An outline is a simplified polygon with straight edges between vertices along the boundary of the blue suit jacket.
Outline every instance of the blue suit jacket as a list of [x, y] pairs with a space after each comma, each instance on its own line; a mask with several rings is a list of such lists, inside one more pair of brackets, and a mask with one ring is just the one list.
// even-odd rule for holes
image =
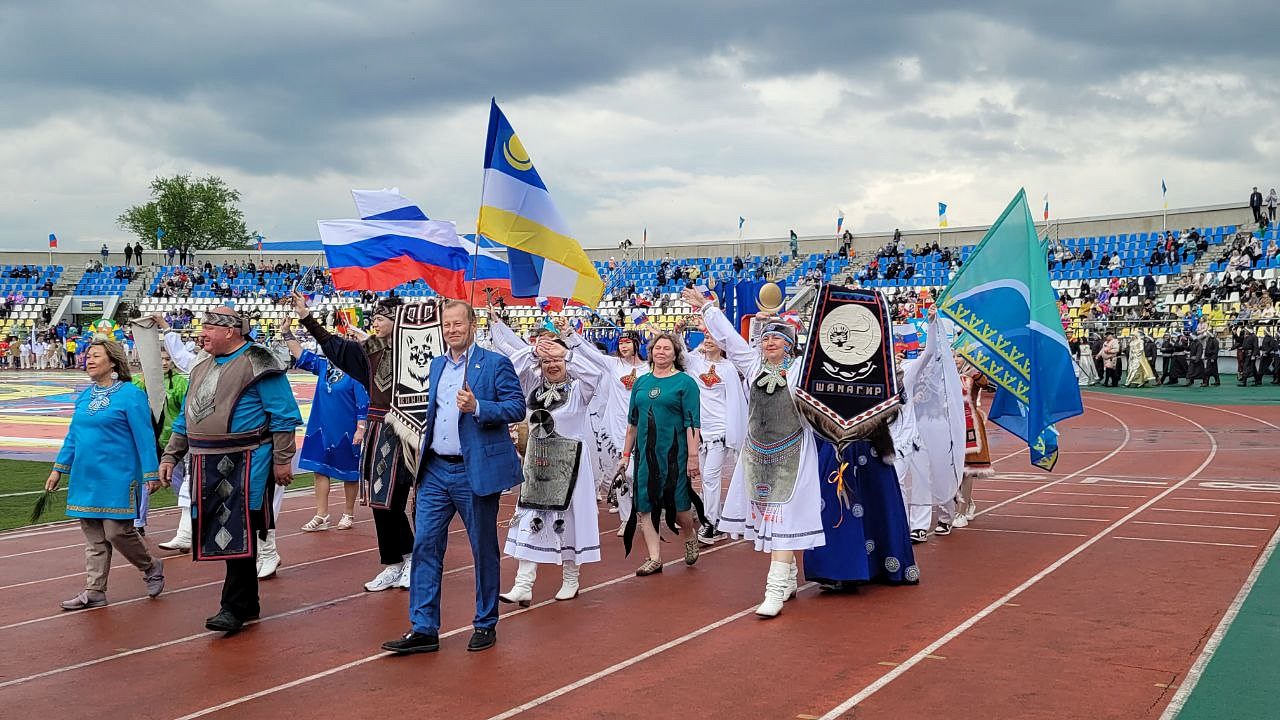
[[[525, 397], [511, 361], [503, 355], [475, 346], [467, 373], [467, 384], [477, 400], [476, 413], [459, 415], [459, 436], [466, 473], [474, 493], [478, 495], [488, 495], [501, 492], [522, 483], [523, 473], [507, 425], [524, 420], [526, 409]], [[441, 356], [433, 359], [430, 368], [429, 406], [424, 435], [424, 451], [429, 451], [434, 428], [438, 381], [448, 358]]]

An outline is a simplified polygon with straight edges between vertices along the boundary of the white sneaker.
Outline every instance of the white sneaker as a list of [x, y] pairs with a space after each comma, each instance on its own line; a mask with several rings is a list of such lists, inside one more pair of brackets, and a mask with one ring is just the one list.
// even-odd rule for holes
[[412, 563], [411, 559], [406, 557], [403, 563], [403, 567], [399, 578], [396, 584], [396, 587], [409, 590], [411, 581], [411, 567]]
[[303, 532], [314, 532], [328, 530], [330, 526], [330, 515], [321, 516], [317, 515], [300, 527]]
[[339, 530], [347, 530], [351, 529], [354, 523], [354, 516], [343, 513], [336, 527]]
[[976, 514], [976, 502], [971, 499], [967, 503], [963, 513], [963, 516], [969, 521], [975, 520]]
[[953, 527], [957, 528], [961, 528], [965, 527], [969, 524], [969, 520], [964, 513], [960, 513], [958, 512], [952, 523]]
[[379, 592], [397, 586], [401, 577], [404, 563], [400, 563], [386, 566], [375, 578], [364, 585], [366, 591], [373, 592]]

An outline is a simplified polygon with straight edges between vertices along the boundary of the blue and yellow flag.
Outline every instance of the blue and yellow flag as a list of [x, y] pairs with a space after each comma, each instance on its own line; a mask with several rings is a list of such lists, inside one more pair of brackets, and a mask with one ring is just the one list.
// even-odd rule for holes
[[946, 203], [938, 202], [938, 221], [940, 229], [948, 227], [948, 221], [946, 213], [947, 211], [947, 207]]
[[512, 295], [518, 297], [553, 297], [575, 300], [592, 307], [598, 304], [603, 294], [604, 282], [579, 243], [573, 238], [522, 143], [494, 100], [492, 101], [484, 166], [484, 181], [477, 233], [508, 248]]
[[997, 385], [989, 418], [1028, 443], [1033, 464], [1051, 470], [1057, 458], [1057, 422], [1083, 413], [1079, 389], [1049, 276], [1044, 248], [1040, 244], [1024, 191], [1020, 190], [972, 253], [938, 301], [938, 309], [957, 324], [960, 331], [955, 350]]

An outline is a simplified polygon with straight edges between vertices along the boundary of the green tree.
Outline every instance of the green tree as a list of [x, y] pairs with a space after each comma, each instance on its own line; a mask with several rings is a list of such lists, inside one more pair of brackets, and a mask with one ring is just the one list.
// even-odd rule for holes
[[158, 230], [163, 230], [158, 246], [193, 249], [248, 248], [253, 235], [247, 230], [242, 213], [237, 205], [241, 198], [241, 194], [216, 175], [195, 179], [186, 174], [154, 178], [150, 186], [152, 199], [147, 203], [130, 207], [116, 219], [120, 227], [138, 236], [147, 247], [156, 247]]

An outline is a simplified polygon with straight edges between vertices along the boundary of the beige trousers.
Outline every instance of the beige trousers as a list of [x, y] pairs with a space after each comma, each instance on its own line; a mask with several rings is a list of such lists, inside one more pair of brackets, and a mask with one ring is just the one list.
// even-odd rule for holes
[[144, 573], [150, 569], [154, 562], [147, 547], [135, 528], [132, 520], [99, 519], [81, 518], [80, 522], [86, 541], [86, 590], [106, 592], [113, 548], [117, 550], [132, 564]]

